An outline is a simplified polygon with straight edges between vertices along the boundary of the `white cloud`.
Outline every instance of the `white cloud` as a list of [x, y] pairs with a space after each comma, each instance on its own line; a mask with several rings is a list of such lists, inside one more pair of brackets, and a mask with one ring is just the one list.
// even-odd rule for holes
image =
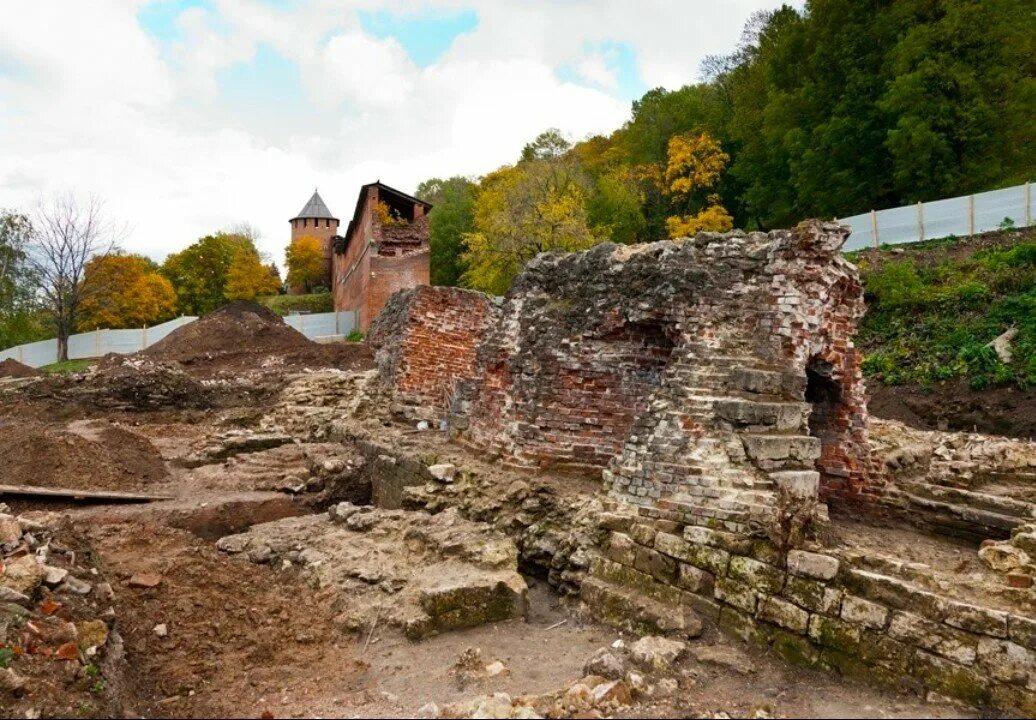
[[[634, 49], [644, 82], [674, 88], [693, 80], [703, 55], [730, 50], [752, 10], [779, 4], [768, 0], [603, 2], [498, 1], [437, 3], [445, 8], [473, 7], [480, 17], [477, 29], [458, 37], [449, 50], [430, 67], [416, 67], [398, 41], [364, 34], [355, 11], [388, 6], [379, 0], [307, 0], [279, 9], [255, 0], [216, 0], [216, 13], [196, 8], [180, 15], [177, 39], [166, 46], [139, 27], [137, 15], [145, 0], [3, 0], [0, 9], [0, 207], [29, 207], [40, 194], [70, 187], [107, 198], [109, 211], [134, 228], [127, 247], [159, 259], [213, 230], [247, 220], [264, 232], [263, 249], [281, 263], [290, 219], [317, 184], [334, 212], [348, 218], [360, 184], [378, 179], [410, 191], [427, 176], [480, 175], [515, 159], [525, 141], [554, 125], [574, 139], [614, 129], [628, 118], [629, 98], [618, 97], [616, 77], [600, 44], [620, 41]], [[230, 107], [221, 73], [251, 61], [262, 46], [273, 48], [298, 69], [299, 87], [283, 98], [273, 86], [262, 107]], [[573, 68], [583, 85], [558, 79], [561, 67]]]

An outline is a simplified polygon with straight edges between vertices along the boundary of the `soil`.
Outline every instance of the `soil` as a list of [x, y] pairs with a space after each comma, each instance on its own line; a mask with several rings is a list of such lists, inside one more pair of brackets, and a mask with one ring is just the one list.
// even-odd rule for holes
[[963, 379], [924, 387], [915, 385], [887, 386], [874, 382], [868, 384], [869, 401], [868, 408], [872, 415], [880, 418], [898, 420], [908, 425], [926, 430], [949, 430], [975, 432], [1027, 439], [1036, 437], [1036, 387], [1023, 390], [1012, 386], [973, 391]]
[[148, 491], [168, 475], [164, 462], [153, 445], [144, 437], [104, 420], [80, 421], [48, 424], [0, 419], [0, 456], [3, 460], [0, 476], [5, 484], [71, 488], [87, 490]]
[[17, 361], [12, 358], [0, 361], [0, 378], [7, 377], [20, 378], [40, 376], [42, 373], [31, 367]]
[[367, 369], [373, 367], [373, 356], [362, 343], [315, 343], [284, 323], [280, 316], [261, 304], [249, 301], [240, 301], [226, 305], [194, 322], [176, 329], [160, 341], [136, 355], [162, 362], [176, 362], [193, 374], [207, 376], [244, 369], [296, 367], [334, 367], [342, 369]]
[[[116, 610], [124, 643], [132, 696], [126, 708], [146, 717], [259, 717], [265, 710], [280, 713], [290, 703], [298, 713], [314, 695], [356, 692], [368, 682], [368, 667], [355, 659], [351, 641], [334, 633], [325, 597], [311, 589], [287, 582], [273, 570], [223, 558], [211, 544], [181, 530], [132, 523], [94, 527], [90, 532], [116, 590]], [[162, 580], [156, 588], [132, 589], [125, 583], [136, 573], [160, 573]], [[153, 628], [163, 623], [169, 631], [165, 638], [158, 636]]]

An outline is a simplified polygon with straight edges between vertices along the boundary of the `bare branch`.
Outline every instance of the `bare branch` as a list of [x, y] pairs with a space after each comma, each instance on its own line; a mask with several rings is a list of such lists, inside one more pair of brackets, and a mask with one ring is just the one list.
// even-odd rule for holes
[[67, 359], [67, 341], [75, 326], [76, 317], [84, 292], [83, 281], [87, 262], [92, 258], [109, 254], [126, 233], [125, 227], [117, 225], [105, 215], [103, 201], [93, 196], [81, 201], [70, 191], [39, 200], [33, 218], [33, 234], [28, 253], [28, 262], [35, 274], [39, 292], [54, 324], [57, 335], [60, 361]]

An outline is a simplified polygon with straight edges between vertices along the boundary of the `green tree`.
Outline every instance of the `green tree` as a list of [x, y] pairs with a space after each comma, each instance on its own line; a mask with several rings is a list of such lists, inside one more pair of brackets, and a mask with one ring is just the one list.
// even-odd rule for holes
[[444, 180], [436, 178], [425, 181], [418, 187], [416, 196], [434, 205], [428, 218], [429, 230], [431, 284], [447, 286], [457, 286], [466, 268], [462, 257], [465, 249], [463, 237], [474, 230], [474, 204], [477, 185], [469, 179], [457, 176]]
[[[238, 251], [242, 250], [261, 264], [261, 260], [252, 238], [242, 233], [218, 232], [200, 239], [180, 252], [168, 255], [160, 270], [172, 283], [176, 291], [179, 313], [200, 316], [228, 302], [227, 287], [231, 266]], [[275, 283], [267, 281], [266, 289]]]
[[34, 279], [27, 254], [33, 234], [32, 224], [28, 217], [20, 213], [4, 210], [0, 214], [0, 349], [44, 338], [46, 331], [35, 300], [34, 289]]

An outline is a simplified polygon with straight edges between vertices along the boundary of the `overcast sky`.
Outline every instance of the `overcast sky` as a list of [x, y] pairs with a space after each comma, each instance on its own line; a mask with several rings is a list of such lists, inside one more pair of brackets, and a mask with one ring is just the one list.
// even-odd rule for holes
[[317, 186], [334, 214], [349, 218], [360, 185], [377, 179], [408, 192], [428, 176], [480, 175], [516, 158], [523, 144], [548, 127], [558, 127], [572, 140], [615, 129], [629, 117], [630, 102], [651, 87], [677, 88], [696, 79], [704, 55], [729, 52], [753, 10], [780, 6], [767, 0], [687, 0], [403, 2], [327, 0], [1, 0], [0, 5], [0, 208], [29, 209], [41, 195], [67, 189], [102, 196], [111, 215], [131, 226], [125, 248], [160, 260], [209, 232], [247, 221], [262, 232], [261, 249], [282, 265], [289, 223]]

